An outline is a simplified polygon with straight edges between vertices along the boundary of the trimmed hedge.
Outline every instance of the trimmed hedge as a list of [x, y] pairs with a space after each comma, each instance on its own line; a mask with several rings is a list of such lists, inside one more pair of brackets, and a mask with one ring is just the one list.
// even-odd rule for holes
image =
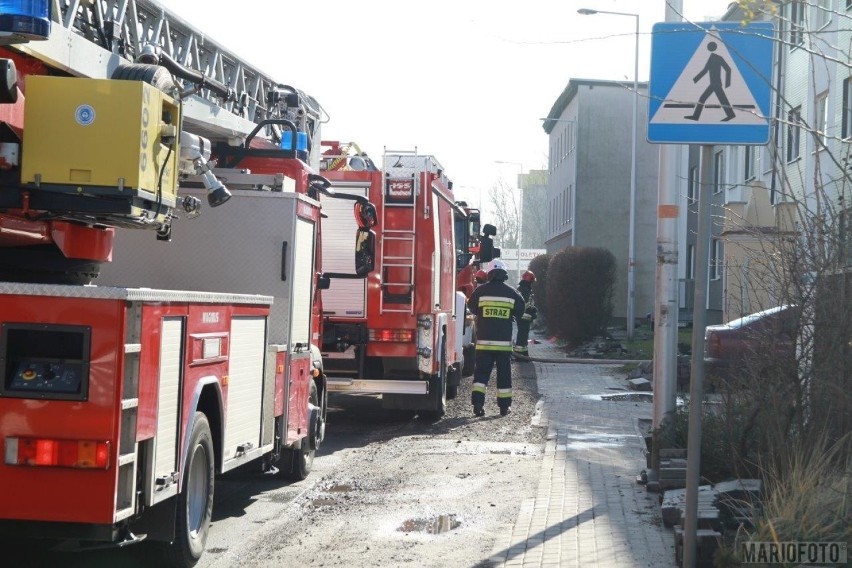
[[616, 263], [613, 254], [606, 249], [589, 247], [568, 247], [554, 254], [548, 263], [545, 295], [548, 314], [548, 327], [551, 332], [572, 344], [577, 344], [604, 334], [611, 318], [613, 309], [612, 300], [616, 275]]

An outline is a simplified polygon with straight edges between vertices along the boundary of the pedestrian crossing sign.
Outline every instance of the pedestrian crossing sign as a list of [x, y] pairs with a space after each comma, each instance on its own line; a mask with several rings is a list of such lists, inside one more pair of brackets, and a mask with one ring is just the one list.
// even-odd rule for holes
[[774, 38], [774, 25], [770, 22], [757, 22], [746, 25], [729, 22], [686, 23], [655, 23], [652, 36], [652, 51], [649, 88], [648, 143], [721, 145], [726, 144], [761, 145], [769, 142]]

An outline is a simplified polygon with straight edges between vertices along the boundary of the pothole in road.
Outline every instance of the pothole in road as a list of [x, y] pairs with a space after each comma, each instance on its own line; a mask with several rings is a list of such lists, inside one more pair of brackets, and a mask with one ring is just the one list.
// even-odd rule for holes
[[328, 498], [318, 498], [311, 501], [312, 507], [318, 507], [331, 506], [335, 505], [335, 500]]
[[325, 491], [329, 493], [345, 493], [349, 492], [353, 490], [353, 486], [348, 484], [337, 484], [329, 487]]
[[397, 530], [403, 532], [425, 532], [429, 534], [441, 534], [457, 528], [462, 524], [457, 520], [456, 515], [445, 514], [434, 518], [428, 519], [411, 519], [404, 521], [402, 525]]

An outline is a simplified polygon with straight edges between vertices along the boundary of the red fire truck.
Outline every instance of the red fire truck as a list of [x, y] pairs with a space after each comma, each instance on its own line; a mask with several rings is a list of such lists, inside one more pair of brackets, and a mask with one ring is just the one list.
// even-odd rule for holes
[[[473, 346], [471, 321], [466, 316], [465, 300], [472, 290], [474, 268], [479, 261], [479, 212], [455, 203], [451, 183], [435, 157], [414, 152], [385, 151], [381, 169], [353, 143], [325, 142], [321, 171], [336, 192], [369, 198], [378, 209], [376, 271], [364, 281], [335, 281], [323, 306], [323, 328], [322, 353], [330, 391], [381, 393], [384, 407], [415, 410], [433, 420], [445, 414], [447, 400], [456, 396], [462, 372], [472, 373]], [[340, 255], [338, 242], [354, 229], [351, 213], [323, 204], [324, 212], [332, 222], [323, 237], [323, 270], [339, 270], [351, 266], [351, 258]], [[493, 227], [486, 226], [487, 254], [493, 254]], [[471, 282], [468, 287], [457, 281], [457, 271]]]
[[203, 552], [212, 513], [215, 475], [255, 460], [261, 469], [299, 480], [307, 476], [324, 433], [327, 384], [318, 347], [322, 290], [338, 280], [362, 280], [373, 268], [375, 211], [366, 199], [343, 196], [357, 227], [346, 243], [352, 259], [352, 270], [321, 273], [320, 193], [332, 197], [329, 181], [318, 175], [320, 107], [306, 94], [271, 80], [151, 0], [45, 5], [43, 14], [25, 12], [40, 2], [24, 2], [14, 15], [0, 14], [0, 169], [0, 440], [4, 456], [0, 466], [0, 532], [5, 537], [55, 539], [67, 544], [129, 544], [145, 538], [163, 543], [173, 566], [193, 566]]

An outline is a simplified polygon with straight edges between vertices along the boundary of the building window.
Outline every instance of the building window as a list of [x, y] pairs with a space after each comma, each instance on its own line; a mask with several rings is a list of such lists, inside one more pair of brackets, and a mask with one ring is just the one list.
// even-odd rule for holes
[[831, 21], [832, 9], [832, 0], [816, 0], [813, 8], [815, 12], [814, 22], [815, 24], [815, 29], [819, 30], [826, 26]]
[[573, 186], [569, 184], [568, 193], [568, 220], [570, 224], [573, 218], [573, 211], [572, 207], [573, 203]]
[[744, 147], [744, 180], [747, 181], [753, 180], [756, 176], [756, 167], [757, 147], [749, 145]]
[[686, 278], [690, 280], [694, 279], [695, 269], [695, 245], [687, 245], [686, 268]]
[[687, 184], [687, 200], [688, 204], [693, 204], [696, 202], [698, 195], [698, 168], [694, 166], [689, 169]]
[[560, 191], [559, 196], [556, 200], [556, 226], [559, 227], [563, 226], [562, 219], [562, 201], [566, 196]]
[[790, 14], [788, 19], [790, 28], [789, 31], [790, 44], [793, 49], [803, 43], [804, 37], [803, 31], [804, 29], [804, 13], [806, 6], [805, 2], [801, 0], [794, 0], [789, 3]]
[[786, 150], [786, 159], [788, 163], [794, 161], [799, 158], [801, 122], [801, 107], [797, 107], [788, 112], [787, 123]]
[[558, 195], [552, 200], [551, 209], [551, 214], [553, 230], [554, 234], [558, 233], [558, 220], [557, 215]]
[[828, 141], [826, 135], [828, 127], [828, 92], [826, 91], [816, 96], [815, 101], [815, 116], [814, 125], [816, 128], [815, 138], [816, 136], [816, 151], [822, 150]]
[[574, 123], [570, 122], [565, 125], [565, 130], [568, 134], [568, 152], [569, 154], [574, 151]]
[[721, 278], [721, 265], [722, 261], [721, 254], [721, 241], [718, 239], [711, 239], [709, 266], [710, 278], [712, 280], [717, 280]]
[[714, 189], [714, 193], [719, 193], [724, 189], [725, 167], [725, 157], [724, 150], [717, 150], [714, 155], [714, 175], [713, 179]]
[[852, 77], [844, 79], [843, 86], [843, 97], [842, 120], [842, 138], [847, 139], [852, 138]]

